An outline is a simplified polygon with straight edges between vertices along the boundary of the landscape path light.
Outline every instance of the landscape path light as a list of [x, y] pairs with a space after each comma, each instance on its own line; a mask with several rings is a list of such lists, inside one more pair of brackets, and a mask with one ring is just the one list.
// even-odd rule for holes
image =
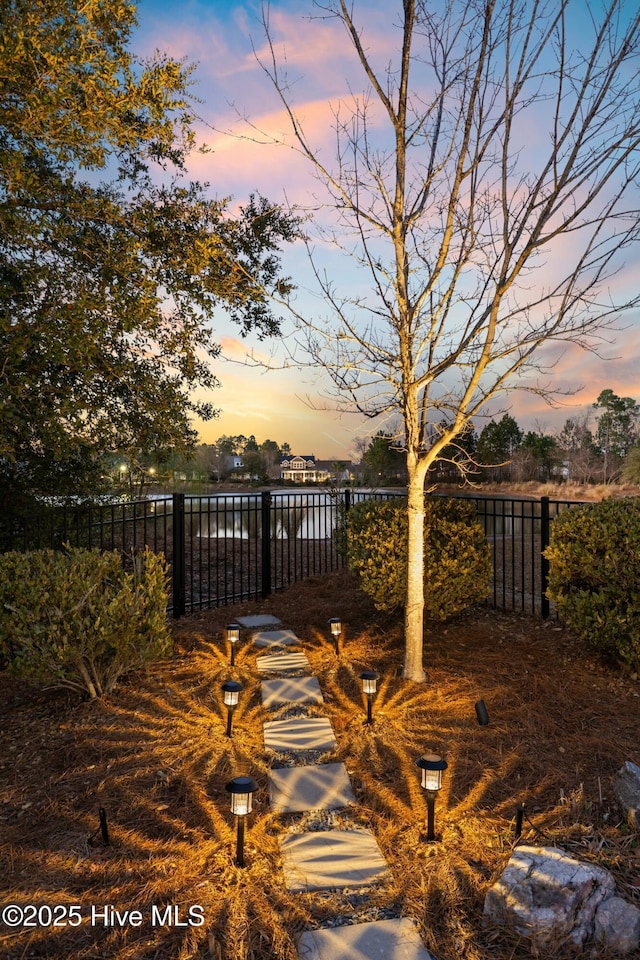
[[372, 724], [372, 707], [373, 699], [375, 695], [377, 686], [378, 675], [373, 671], [366, 670], [359, 674], [359, 678], [361, 679], [363, 691], [367, 697], [367, 717], [366, 724]]
[[340, 637], [342, 632], [342, 621], [338, 618], [332, 618], [328, 621], [330, 628], [331, 634], [334, 639], [335, 645], [336, 653], [340, 653], [339, 652]]
[[231, 651], [230, 654], [230, 664], [232, 667], [235, 663], [235, 646], [239, 639], [241, 626], [236, 622], [229, 624], [226, 628], [226, 637], [230, 644]]
[[435, 801], [442, 784], [442, 773], [448, 766], [447, 762], [441, 757], [435, 754], [425, 754], [417, 760], [416, 764], [421, 771], [421, 785], [426, 790], [428, 815], [427, 830], [427, 840], [432, 842], [435, 838], [434, 826], [435, 816]]
[[228, 680], [222, 683], [223, 699], [227, 709], [227, 719], [226, 736], [231, 738], [232, 732], [232, 720], [233, 712], [239, 701], [239, 695], [243, 688], [242, 684], [233, 680]]
[[475, 710], [478, 723], [483, 726], [489, 724], [489, 718], [487, 709], [484, 700], [480, 698], [475, 704]]
[[254, 780], [247, 776], [237, 776], [228, 783], [225, 788], [231, 795], [231, 812], [236, 815], [237, 827], [236, 850], [236, 864], [244, 868], [244, 848], [245, 818], [251, 812], [253, 795], [258, 788]]

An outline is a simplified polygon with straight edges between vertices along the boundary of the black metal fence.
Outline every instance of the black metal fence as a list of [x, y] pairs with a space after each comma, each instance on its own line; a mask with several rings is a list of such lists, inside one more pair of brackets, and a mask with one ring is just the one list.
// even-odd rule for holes
[[[191, 497], [181, 493], [137, 501], [49, 509], [23, 517], [5, 517], [0, 520], [0, 548], [25, 550], [48, 546], [59, 548], [66, 544], [122, 551], [123, 560], [146, 545], [167, 557], [171, 574], [170, 612], [176, 617], [204, 608], [260, 597], [307, 577], [338, 569], [345, 563], [336, 534], [341, 514], [362, 499], [402, 496], [401, 492], [307, 490], [281, 493], [229, 494]], [[545, 595], [548, 569], [543, 555], [553, 518], [577, 501], [533, 500], [471, 496], [492, 549], [494, 574], [491, 601], [494, 606], [549, 616], [549, 603]]]
[[550, 604], [546, 594], [548, 583], [549, 564], [543, 554], [550, 541], [550, 531], [553, 520], [566, 509], [580, 505], [581, 501], [556, 500], [545, 497], [533, 500], [476, 496], [463, 498], [473, 500], [492, 551], [493, 569], [492, 593], [489, 599], [494, 607], [531, 613], [546, 618], [550, 613]]

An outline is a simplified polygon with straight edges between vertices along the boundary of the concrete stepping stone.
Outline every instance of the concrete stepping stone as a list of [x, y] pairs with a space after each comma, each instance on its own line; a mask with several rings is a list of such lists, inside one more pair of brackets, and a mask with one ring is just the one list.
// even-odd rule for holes
[[330, 929], [310, 930], [302, 934], [298, 944], [298, 960], [434, 960], [423, 944], [411, 919], [404, 919], [376, 921], [362, 924], [344, 925]]
[[262, 699], [263, 706], [267, 709], [272, 709], [286, 704], [323, 703], [323, 697], [317, 677], [313, 676], [306, 677], [285, 677], [262, 681], [261, 685]]
[[329, 751], [337, 749], [337, 745], [330, 720], [325, 717], [295, 717], [284, 720], [264, 722], [264, 737], [265, 747], [272, 750], [285, 752], [306, 751]]
[[257, 647], [278, 647], [294, 645], [299, 643], [298, 637], [290, 630], [274, 630], [270, 631], [263, 631], [254, 635], [253, 642]]
[[239, 617], [235, 620], [243, 627], [248, 628], [256, 628], [273, 626], [276, 627], [281, 625], [281, 621], [277, 617], [266, 614], [257, 614], [259, 615], [254, 615]]
[[280, 652], [273, 654], [269, 654], [261, 656], [256, 659], [256, 665], [258, 670], [262, 673], [277, 672], [284, 673], [310, 669], [311, 665], [305, 653], [301, 652]]
[[289, 813], [320, 809], [337, 809], [354, 803], [355, 799], [345, 766], [341, 763], [332, 763], [307, 766], [297, 766], [271, 770], [269, 775], [271, 808], [274, 813]]
[[280, 847], [284, 863], [285, 884], [289, 891], [332, 890], [368, 886], [388, 873], [388, 865], [381, 853], [372, 833], [367, 830], [331, 830], [289, 835], [281, 840]]

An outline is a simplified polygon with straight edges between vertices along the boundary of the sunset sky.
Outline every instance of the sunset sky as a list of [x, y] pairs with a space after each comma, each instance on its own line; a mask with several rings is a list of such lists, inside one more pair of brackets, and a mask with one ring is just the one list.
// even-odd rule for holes
[[[193, 93], [200, 98], [198, 134], [212, 152], [195, 156], [189, 166], [190, 176], [210, 183], [213, 196], [231, 196], [240, 205], [254, 190], [277, 202], [310, 205], [319, 188], [307, 164], [290, 149], [241, 139], [251, 133], [246, 121], [277, 138], [288, 136], [287, 120], [272, 87], [257, 62], [253, 50], [265, 52], [259, 4], [234, 4], [219, 0], [187, 0], [178, 5], [171, 0], [142, 0], [138, 6], [140, 25], [134, 40], [134, 51], [143, 55], [158, 49], [197, 64]], [[322, 374], [308, 369], [268, 370], [245, 365], [246, 351], [282, 363], [281, 343], [240, 338], [237, 329], [221, 314], [212, 321], [225, 358], [216, 361], [215, 371], [222, 385], [210, 399], [222, 411], [219, 419], [201, 426], [201, 439], [209, 443], [222, 434], [255, 434], [258, 442], [268, 438], [289, 443], [294, 451], [329, 458], [354, 456], [357, 438], [375, 433], [380, 425], [353, 415], [340, 416], [322, 407]], [[285, 44], [287, 65], [309, 137], [328, 158], [334, 153], [331, 106], [349, 95], [348, 78], [361, 90], [364, 84], [356, 74], [348, 40], [339, 24], [325, 19], [311, 22], [304, 16], [308, 3], [274, 0], [271, 7], [271, 27], [278, 41]], [[605, 387], [640, 401], [640, 368], [637, 350], [640, 314], [626, 315], [623, 331], [608, 334], [598, 357], [571, 346], [558, 356], [552, 380], [562, 388], [584, 388], [555, 411], [540, 398], [514, 390], [509, 397], [510, 411], [524, 429], [559, 430], [566, 418], [584, 412]], [[284, 251], [283, 269], [297, 284], [296, 305], [310, 312], [321, 311], [324, 307], [312, 288], [312, 280], [304, 249], [300, 243]], [[396, 36], [385, 0], [367, 0], [366, 36], [369, 48], [380, 54], [393, 53]], [[349, 259], [332, 260], [336, 281], [349, 285], [353, 268]], [[623, 271], [627, 277], [640, 276], [635, 252]], [[285, 316], [283, 326], [285, 336], [292, 326]], [[476, 429], [481, 429], [484, 421], [476, 420]]]

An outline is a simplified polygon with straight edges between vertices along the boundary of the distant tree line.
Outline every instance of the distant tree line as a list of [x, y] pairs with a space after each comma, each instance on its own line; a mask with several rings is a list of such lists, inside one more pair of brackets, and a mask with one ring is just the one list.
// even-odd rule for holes
[[[506, 413], [500, 418], [489, 422], [479, 431], [470, 423], [454, 442], [445, 447], [430, 474], [434, 480], [457, 482], [463, 477], [478, 482], [568, 481], [581, 484], [625, 482], [640, 483], [640, 405], [631, 397], [620, 397], [610, 389], [604, 389], [586, 413], [567, 419], [559, 432], [547, 433], [541, 429], [524, 431], [512, 415]], [[392, 434], [381, 431], [361, 450], [360, 479], [368, 485], [380, 485], [406, 482], [405, 459]]]
[[289, 443], [280, 444], [270, 439], [258, 443], [255, 436], [238, 435], [234, 436], [223, 435], [212, 443], [200, 443], [188, 452], [170, 448], [153, 453], [149, 452], [132, 456], [131, 450], [119, 450], [104, 459], [104, 474], [112, 484], [129, 489], [132, 494], [143, 492], [150, 484], [171, 485], [182, 482], [209, 484], [229, 481], [235, 479], [249, 479], [264, 482], [278, 478], [280, 473], [279, 466], [281, 458], [292, 452]]
[[[433, 481], [458, 483], [464, 476], [475, 483], [489, 482], [564, 481], [580, 484], [640, 483], [640, 405], [630, 397], [620, 397], [610, 389], [602, 391], [589, 410], [566, 420], [562, 428], [553, 434], [542, 429], [525, 431], [509, 412], [487, 423], [478, 432], [472, 423], [446, 448], [430, 472]], [[301, 451], [292, 450], [290, 443], [268, 439], [259, 442], [254, 435], [221, 435], [212, 443], [201, 443], [190, 453], [172, 449], [133, 457], [130, 450], [117, 451], [104, 460], [105, 473], [122, 487], [129, 487], [132, 493], [140, 492], [151, 483], [198, 482], [208, 484], [250, 479], [264, 483], [279, 480], [281, 458]], [[407, 481], [405, 454], [391, 433], [380, 430], [375, 436], [358, 440], [353, 467], [356, 483], [371, 487], [395, 485], [404, 486]]]

